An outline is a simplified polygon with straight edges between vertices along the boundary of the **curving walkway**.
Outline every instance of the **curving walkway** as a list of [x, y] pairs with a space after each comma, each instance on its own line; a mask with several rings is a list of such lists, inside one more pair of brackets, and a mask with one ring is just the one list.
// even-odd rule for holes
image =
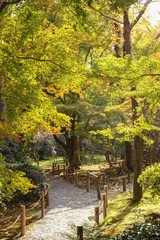
[[[67, 183], [59, 177], [52, 178], [52, 176], [49, 180], [50, 188], [50, 206], [47, 210], [45, 217], [36, 222], [35, 225], [28, 230], [26, 236], [20, 238], [18, 239], [37, 240], [66, 240], [68, 239], [66, 235], [67, 233], [71, 233], [73, 230], [71, 227], [73, 224], [77, 226], [80, 225], [84, 225], [86, 222], [92, 225], [95, 223], [89, 219], [94, 216], [94, 206], [100, 206], [101, 202], [97, 199], [97, 195], [95, 190], [91, 190], [88, 194], [85, 189], [81, 189], [77, 188], [71, 184]], [[114, 189], [109, 191], [109, 196], [116, 194], [118, 190]], [[119, 191], [122, 191], [121, 187]]]

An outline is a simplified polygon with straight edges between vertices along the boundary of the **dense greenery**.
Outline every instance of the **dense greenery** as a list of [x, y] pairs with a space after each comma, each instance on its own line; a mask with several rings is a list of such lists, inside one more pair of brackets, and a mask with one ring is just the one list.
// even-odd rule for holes
[[[118, 235], [112, 238], [108, 238], [111, 240], [127, 240], [132, 239], [132, 240], [136, 239], [143, 240], [158, 240], [160, 237], [160, 219], [157, 219], [155, 223], [149, 222], [145, 223], [139, 222], [133, 224], [133, 226], [130, 226], [128, 229], [128, 231], [124, 231], [121, 235]], [[101, 238], [104, 239], [106, 238]]]
[[139, 182], [144, 188], [148, 188], [151, 192], [153, 197], [156, 195], [160, 195], [160, 163], [155, 163], [154, 165], [146, 167], [145, 169], [139, 177], [138, 182], [139, 180]]
[[6, 165], [4, 157], [0, 154], [0, 195], [0, 207], [3, 209], [5, 205], [4, 203], [7, 201], [9, 201], [14, 197], [14, 193], [18, 190], [22, 193], [20, 194], [27, 194], [30, 190], [31, 189], [36, 187], [26, 176], [25, 178], [25, 173], [22, 171], [9, 169]]

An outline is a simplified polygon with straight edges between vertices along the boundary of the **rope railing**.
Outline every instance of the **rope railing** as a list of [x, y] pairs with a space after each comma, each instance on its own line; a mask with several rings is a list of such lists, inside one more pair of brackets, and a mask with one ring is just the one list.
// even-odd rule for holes
[[[45, 208], [44, 200], [44, 196], [46, 196], [47, 205], [49, 206], [49, 196], [50, 186], [51, 185], [47, 184], [47, 188], [44, 194], [44, 191], [42, 191], [41, 195], [38, 201], [31, 207], [27, 209], [26, 210], [24, 205], [23, 204], [24, 208], [24, 213], [22, 210], [22, 205], [21, 208], [21, 212], [13, 223], [8, 227], [4, 229], [0, 229], [0, 232], [5, 232], [10, 229], [17, 223], [20, 218], [21, 218], [21, 234], [23, 236], [25, 232], [24, 228], [26, 227], [24, 226], [23, 227], [22, 224], [23, 221], [23, 225], [24, 225], [25, 222], [25, 213], [29, 211], [34, 209], [39, 203], [41, 201], [43, 207], [41, 208], [43, 208], [42, 213], [43, 211], [43, 217], [44, 215], [44, 206]], [[43, 198], [43, 203], [42, 201]]]
[[0, 229], [0, 232], [5, 232], [13, 227], [17, 222], [21, 216], [21, 214], [19, 214], [15, 221], [12, 223], [13, 224], [8, 227], [4, 229]]

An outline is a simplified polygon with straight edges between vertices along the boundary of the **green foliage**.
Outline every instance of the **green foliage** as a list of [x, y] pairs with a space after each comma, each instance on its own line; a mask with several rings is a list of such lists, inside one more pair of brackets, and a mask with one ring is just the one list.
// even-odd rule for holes
[[145, 172], [144, 170], [140, 176], [139, 175], [138, 181], [141, 185], [142, 186], [145, 188], [149, 188], [153, 197], [156, 195], [160, 195], [160, 163], [155, 163], [154, 165], [146, 167]]
[[[134, 240], [138, 240], [136, 239], [143, 240], [159, 240], [160, 238], [160, 219], [158, 219], [153, 222], [148, 222], [144, 223], [139, 221], [129, 226], [126, 230], [121, 233], [123, 234], [119, 234], [113, 237], [106, 236], [102, 237], [101, 234], [106, 229], [102, 228], [96, 231], [93, 227], [85, 225], [84, 232], [84, 240], [94, 240], [98, 239], [105, 240], [130, 240], [128, 239]], [[69, 235], [68, 234], [69, 239], [73, 240], [77, 239], [77, 237]]]
[[43, 169], [35, 165], [33, 165], [29, 162], [24, 162], [26, 163], [21, 163], [13, 167], [14, 172], [15, 170], [22, 171], [24, 172], [26, 176], [34, 185], [35, 185], [39, 187], [35, 189], [33, 189], [32, 193], [39, 194], [42, 189], [44, 189], [44, 185], [45, 183], [46, 177], [44, 173]]
[[4, 157], [5, 155], [5, 161], [8, 163], [24, 162], [28, 159], [31, 154], [30, 152], [31, 150], [29, 146], [29, 142], [28, 144], [20, 138], [19, 141], [15, 141], [15, 139], [10, 138], [6, 137], [4, 141], [0, 143], [0, 154], [1, 152]]
[[[32, 184], [30, 180], [26, 177], [24, 172], [16, 170], [14, 172], [13, 170], [6, 167], [6, 165], [4, 157], [0, 153], [0, 204], [3, 208], [4, 206], [4, 201], [9, 201], [14, 197], [14, 193], [18, 190], [22, 193], [20, 194], [26, 194], [31, 190], [29, 189], [35, 188], [34, 184]], [[22, 170], [24, 170], [23, 168]]]
[[112, 238], [102, 238], [102, 239], [119, 240], [137, 239], [142, 240], [152, 240], [150, 239], [159, 240], [160, 238], [160, 219], [158, 219], [155, 224], [149, 222], [145, 223], [139, 222], [135, 223], [131, 226], [128, 229], [128, 231], [124, 231], [121, 235], [118, 235]]

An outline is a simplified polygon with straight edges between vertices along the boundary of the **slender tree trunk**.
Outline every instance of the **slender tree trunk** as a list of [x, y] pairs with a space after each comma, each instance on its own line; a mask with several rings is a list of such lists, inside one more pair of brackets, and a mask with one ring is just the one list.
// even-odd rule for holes
[[159, 141], [159, 136], [160, 132], [158, 131], [157, 130], [155, 139], [154, 143], [153, 152], [152, 150], [151, 164], [154, 164], [156, 161], [156, 156], [157, 148]]
[[135, 136], [134, 143], [134, 153], [135, 157], [134, 166], [134, 181], [133, 185], [134, 183], [133, 190], [133, 197], [135, 201], [139, 201], [142, 197], [142, 188], [139, 184], [138, 182], [137, 184], [137, 180], [142, 171], [142, 162], [143, 158], [142, 149], [142, 141], [141, 137], [137, 136]]
[[115, 56], [115, 57], [120, 58], [121, 56], [121, 46], [120, 48], [121, 42], [121, 33], [120, 24], [119, 24], [115, 22], [114, 23], [114, 27], [116, 35], [116, 39], [114, 44]]
[[0, 121], [2, 122], [6, 122], [5, 114], [6, 110], [6, 103], [2, 93], [3, 87], [3, 83], [1, 83], [0, 86]]
[[124, 24], [123, 35], [124, 39], [123, 54], [124, 58], [126, 54], [128, 54], [132, 55], [131, 40], [131, 31], [129, 19], [128, 12], [128, 10], [125, 10], [124, 13]]
[[133, 150], [132, 143], [128, 141], [125, 141], [125, 146], [126, 160], [126, 165], [128, 169], [129, 170], [133, 172], [134, 170], [134, 154]]
[[106, 150], [105, 156], [106, 160], [109, 165], [109, 167], [112, 167], [112, 164], [110, 160], [109, 154], [109, 150]]
[[[133, 197], [135, 201], [139, 201], [142, 197], [142, 188], [137, 182], [138, 178], [142, 171], [142, 167], [143, 149], [142, 140], [139, 136], [135, 136], [134, 141], [134, 174], [133, 193]], [[129, 20], [128, 10], [125, 10], [124, 13], [124, 30], [123, 34], [124, 38], [124, 57], [127, 53], [128, 54], [132, 55], [131, 38], [131, 28]], [[134, 123], [134, 122], [137, 118], [137, 111], [138, 103], [134, 97], [132, 97], [131, 100], [132, 104], [133, 118], [133, 125]], [[130, 90], [134, 91], [136, 89], [135, 87]]]

